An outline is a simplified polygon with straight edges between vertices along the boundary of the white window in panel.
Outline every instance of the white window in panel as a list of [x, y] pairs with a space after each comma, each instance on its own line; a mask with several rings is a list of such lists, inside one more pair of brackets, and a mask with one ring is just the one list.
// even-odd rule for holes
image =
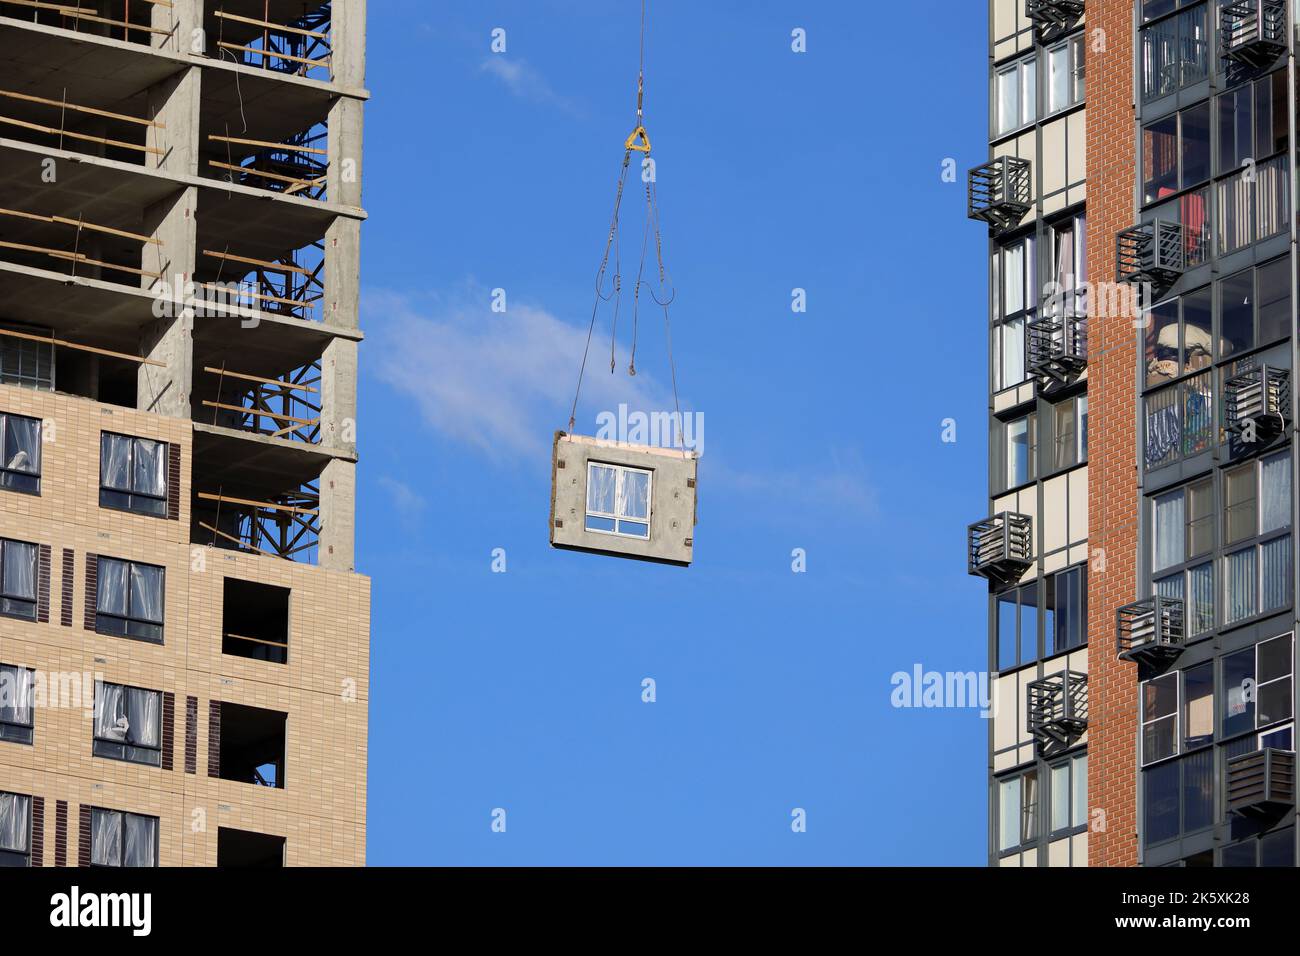
[[652, 472], [603, 463], [590, 462], [588, 472], [586, 530], [599, 533], [649, 539], [652, 483]]

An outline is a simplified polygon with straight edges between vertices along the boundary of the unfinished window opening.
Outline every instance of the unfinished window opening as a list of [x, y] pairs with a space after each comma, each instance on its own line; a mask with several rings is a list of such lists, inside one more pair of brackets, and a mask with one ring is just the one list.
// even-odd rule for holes
[[0, 385], [10, 385], [44, 391], [53, 391], [55, 382], [55, 362], [54, 347], [49, 340], [52, 336], [51, 329], [28, 326], [8, 325], [0, 327]]
[[156, 691], [103, 682], [96, 683], [93, 754], [97, 757], [153, 766], [161, 766], [162, 749], [162, 694]]
[[279, 142], [209, 132], [207, 138], [206, 174], [222, 181], [319, 201], [327, 201], [328, 163], [328, 130], [325, 124], [320, 123], [285, 138]]
[[275, 438], [317, 444], [321, 442], [321, 415], [320, 396], [321, 368], [319, 360], [273, 378], [238, 371], [233, 367], [205, 367], [198, 382], [199, 392], [195, 397], [202, 407], [210, 410], [210, 415], [204, 415], [212, 424]]
[[167, 444], [159, 441], [104, 432], [101, 435], [101, 474], [100, 507], [162, 517], [167, 514]]
[[284, 777], [286, 750], [286, 713], [222, 702], [220, 708], [219, 778], [284, 790], [285, 782]]
[[268, 256], [256, 256], [232, 250], [203, 249], [197, 265], [195, 281], [199, 297], [211, 307], [227, 309], [236, 314], [254, 316], [261, 314], [312, 321], [322, 321], [321, 304], [324, 297], [324, 243], [319, 241]]
[[209, 56], [277, 73], [299, 76], [328, 82], [332, 80], [331, 37], [331, 3], [318, 0], [280, 6], [267, 5], [263, 0], [223, 0], [216, 10], [209, 11], [205, 19]]
[[158, 865], [158, 847], [159, 821], [156, 817], [92, 807], [90, 814], [91, 836], [90, 864], [94, 867], [154, 867]]
[[165, 570], [161, 567], [100, 556], [97, 561], [97, 574], [96, 631], [102, 634], [125, 637], [157, 643], [163, 643], [164, 597]]
[[33, 743], [34, 727], [34, 672], [25, 668], [11, 665], [0, 665], [0, 741], [31, 745]]
[[[135, 104], [125, 107], [133, 112], [117, 112], [104, 107], [117, 104], [105, 99], [99, 91], [87, 87], [88, 79], [68, 70], [60, 72], [60, 81], [69, 84], [56, 92], [47, 85], [40, 91], [51, 95], [37, 95], [31, 88], [21, 91], [0, 86], [0, 123], [5, 135], [36, 146], [79, 153], [137, 165], [148, 165], [151, 158], [162, 157], [166, 152], [153, 141], [159, 137], [151, 131], [164, 129], [164, 124], [141, 115], [142, 109]], [[0, 13], [4, 13], [4, 4], [0, 2]]]
[[42, 422], [38, 419], [4, 413], [0, 414], [0, 488], [31, 494], [40, 494], [42, 434]]
[[650, 471], [597, 462], [589, 462], [588, 471], [586, 529], [592, 532], [647, 539], [650, 535], [650, 508], [652, 475]]
[[217, 866], [227, 868], [280, 868], [284, 866], [285, 837], [221, 827], [218, 831], [218, 845]]
[[290, 491], [269, 495], [263, 490], [248, 490], [246, 498], [240, 490], [197, 491], [192, 509], [195, 542], [232, 550], [241, 550], [297, 562], [314, 564], [318, 561], [319, 525], [319, 493], [315, 483], [308, 483]]
[[0, 0], [0, 15], [16, 17], [44, 26], [64, 29], [152, 47], [159, 38], [168, 36], [171, 31], [153, 25], [152, 3], [127, 0], [99, 0], [95, 3], [43, 2], [39, 0]]
[[0, 791], [0, 867], [30, 867], [31, 847], [31, 796]]
[[287, 664], [290, 589], [226, 577], [224, 581], [223, 604], [223, 634], [222, 653], [279, 664]]
[[[123, 219], [113, 222], [92, 222], [76, 208], [25, 208], [21, 209], [0, 209], [0, 253], [7, 262], [48, 271], [62, 272], [73, 277], [101, 280], [138, 288], [144, 278], [160, 282], [168, 261], [160, 238], [132, 231], [139, 223]], [[12, 201], [27, 207], [34, 205], [27, 195]]]

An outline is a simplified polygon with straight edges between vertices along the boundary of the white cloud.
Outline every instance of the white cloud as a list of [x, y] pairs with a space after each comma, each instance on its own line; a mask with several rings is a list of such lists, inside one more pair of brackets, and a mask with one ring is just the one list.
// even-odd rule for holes
[[387, 476], [380, 476], [376, 482], [388, 493], [393, 508], [399, 516], [408, 521], [413, 521], [418, 519], [426, 509], [428, 504], [427, 500], [409, 485], [397, 479]]
[[[443, 437], [480, 448], [495, 459], [545, 457], [555, 428], [566, 429], [588, 330], [562, 321], [543, 309], [510, 301], [506, 313], [492, 313], [487, 293], [481, 293], [481, 304], [450, 304], [435, 300], [429, 309], [419, 309], [411, 299], [388, 292], [366, 296], [365, 311], [371, 317], [377, 343], [369, 353], [378, 356], [377, 376], [412, 402], [423, 420]], [[598, 334], [593, 340], [584, 381], [576, 431], [591, 432], [597, 411], [617, 408], [620, 402], [645, 410], [672, 408], [654, 377], [642, 371], [633, 379], [622, 370], [610, 376]]]
[[480, 70], [497, 78], [515, 96], [532, 102], [552, 105], [571, 114], [578, 114], [579, 110], [572, 102], [556, 93], [539, 71], [522, 59], [510, 60], [503, 54], [492, 54], [480, 63]]

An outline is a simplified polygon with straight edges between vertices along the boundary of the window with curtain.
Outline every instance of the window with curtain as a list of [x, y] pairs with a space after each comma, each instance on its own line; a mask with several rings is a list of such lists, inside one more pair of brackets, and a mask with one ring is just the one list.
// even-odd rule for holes
[[163, 639], [164, 592], [164, 568], [100, 556], [98, 562], [96, 630], [100, 633], [161, 643]]
[[42, 423], [37, 419], [0, 412], [0, 488], [32, 494], [40, 494]]
[[158, 818], [130, 813], [94, 808], [91, 812], [91, 865], [99, 867], [157, 867], [158, 829]]
[[164, 517], [167, 510], [167, 445], [162, 442], [104, 432], [101, 436], [101, 474], [100, 503], [102, 507]]
[[995, 114], [995, 135], [1002, 135], [1034, 121], [1037, 117], [1037, 79], [1036, 56], [1030, 56], [998, 68], [995, 80], [996, 109]]
[[1290, 604], [1292, 585], [1291, 487], [1292, 481], [1290, 453], [1283, 452], [1225, 472], [1224, 540], [1229, 549], [1224, 558], [1225, 624], [1235, 623], [1259, 614], [1278, 610]]
[[34, 725], [34, 672], [25, 668], [11, 665], [0, 665], [0, 741], [27, 744], [33, 743]]
[[1053, 837], [1086, 828], [1087, 822], [1087, 753], [1080, 753], [1050, 767], [1050, 789], [1051, 825], [1050, 832]]
[[998, 391], [1018, 385], [1026, 380], [1026, 324], [1037, 316], [1040, 292], [1036, 259], [1036, 244], [1033, 237], [1026, 237], [997, 250], [992, 257], [992, 285], [995, 295], [995, 322], [993, 330], [994, 388]]
[[0, 792], [0, 867], [26, 867], [30, 865], [31, 807], [31, 800], [29, 796], [5, 792]]
[[38, 545], [4, 539], [0, 539], [0, 615], [36, 621], [37, 609]]
[[100, 757], [156, 766], [161, 765], [161, 712], [162, 696], [160, 692], [103, 682], [96, 684], [93, 755]]
[[588, 471], [586, 531], [649, 539], [652, 472], [604, 463], [590, 462]]

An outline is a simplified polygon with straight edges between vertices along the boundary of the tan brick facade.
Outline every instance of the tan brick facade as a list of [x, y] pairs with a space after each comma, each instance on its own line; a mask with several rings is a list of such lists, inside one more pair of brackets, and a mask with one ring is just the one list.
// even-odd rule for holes
[[[1133, 664], [1118, 661], [1115, 654], [1115, 609], [1134, 600], [1139, 496], [1135, 456], [1135, 334], [1130, 317], [1093, 317], [1089, 319], [1089, 538], [1092, 555], [1088, 584], [1090, 666], [1089, 765], [1089, 863], [1095, 866], [1132, 866], [1138, 863], [1135, 806], [1136, 767], [1134, 750], [1136, 677]], [[1115, 234], [1134, 224], [1133, 190], [1135, 161], [1132, 40], [1133, 0], [1089, 0], [1087, 90], [1089, 116], [1087, 148], [1089, 241], [1088, 270], [1093, 285], [1115, 282]]]
[[[49, 673], [85, 675], [174, 695], [170, 734], [171, 770], [92, 756], [92, 702], [36, 709], [33, 746], [0, 741], [0, 789], [44, 798], [41, 864], [56, 865], [56, 802], [67, 803], [67, 862], [74, 866], [81, 855], [78, 823], [82, 807], [93, 806], [159, 817], [159, 865], [215, 865], [218, 827], [230, 827], [284, 837], [286, 865], [359, 865], [365, 862], [366, 758], [368, 690], [369, 579], [358, 575], [190, 542], [191, 422], [73, 397], [0, 386], [0, 411], [40, 418], [46, 423], [40, 496], [0, 490], [0, 536], [51, 547], [48, 624], [0, 617], [0, 662]], [[174, 521], [99, 507], [99, 440], [103, 430], [174, 443], [180, 447], [180, 517]], [[85, 575], [90, 554], [141, 561], [166, 567], [164, 644], [160, 645], [100, 634], [87, 628]], [[209, 703], [215, 700], [256, 706], [287, 713], [285, 787], [276, 789], [209, 777]], [[222, 654], [223, 579], [229, 576], [291, 589], [288, 662], [283, 665]], [[195, 773], [186, 773], [187, 702], [197, 698]], [[63, 550], [73, 551], [70, 627], [68, 621]]]

